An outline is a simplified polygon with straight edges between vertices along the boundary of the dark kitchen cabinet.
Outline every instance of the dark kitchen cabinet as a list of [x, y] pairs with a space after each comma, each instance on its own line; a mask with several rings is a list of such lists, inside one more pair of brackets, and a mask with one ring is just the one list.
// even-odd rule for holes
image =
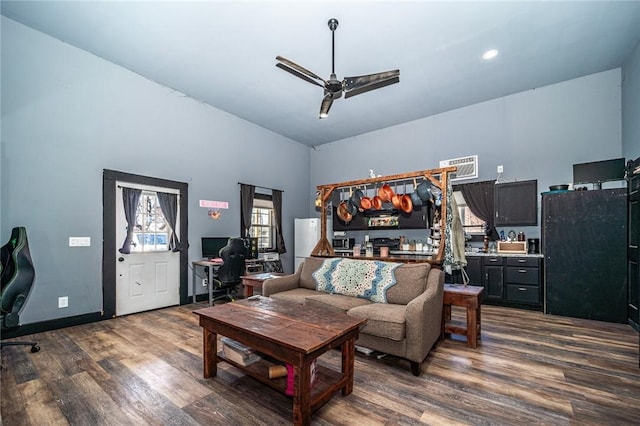
[[627, 203], [628, 219], [627, 266], [628, 288], [628, 305], [627, 309], [628, 321], [636, 330], [640, 330], [640, 247], [640, 158], [633, 161], [629, 161], [627, 167], [627, 175], [628, 183], [627, 185], [628, 197]]
[[536, 305], [541, 307], [543, 299], [541, 281], [541, 259], [532, 257], [508, 257], [506, 260], [505, 274], [506, 294], [506, 299], [509, 302]]
[[[470, 276], [472, 285], [482, 285], [485, 290], [483, 298], [485, 304], [541, 311], [543, 310], [543, 290], [544, 284], [542, 279], [543, 261], [541, 257], [531, 256], [516, 256], [490, 255], [488, 256], [467, 256], [468, 266], [467, 272]], [[474, 279], [472, 274], [477, 274]]]
[[489, 301], [494, 300], [500, 301], [504, 300], [504, 283], [503, 258], [499, 256], [489, 256], [484, 258], [484, 280], [483, 284], [485, 289], [484, 299]]
[[409, 213], [405, 213], [404, 211], [399, 211], [398, 216], [398, 229], [424, 229], [428, 228], [427, 206], [414, 206], [413, 211]]
[[621, 323], [628, 323], [627, 254], [627, 188], [601, 190], [571, 191], [556, 193], [542, 193], [542, 240], [545, 265], [546, 313], [565, 316]]
[[482, 257], [476, 256], [466, 256], [467, 264], [466, 271], [469, 278], [469, 285], [482, 286]]
[[538, 202], [537, 180], [527, 180], [500, 184], [496, 184], [494, 190], [494, 196], [495, 226], [536, 226], [538, 222], [537, 208]]
[[332, 223], [333, 231], [351, 231], [362, 230], [366, 229], [364, 220], [362, 215], [358, 214], [352, 218], [351, 222], [345, 222], [340, 219], [337, 214], [337, 207], [332, 205], [332, 210], [333, 218]]

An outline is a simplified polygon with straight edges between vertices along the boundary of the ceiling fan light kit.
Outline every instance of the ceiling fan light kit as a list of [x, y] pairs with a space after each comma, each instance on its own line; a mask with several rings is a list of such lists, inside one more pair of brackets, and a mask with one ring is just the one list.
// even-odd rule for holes
[[275, 57], [278, 62], [276, 66], [312, 84], [322, 87], [324, 90], [324, 94], [321, 104], [319, 115], [320, 120], [327, 117], [334, 100], [341, 98], [344, 91], [345, 99], [363, 93], [399, 82], [400, 70], [395, 70], [366, 75], [350, 77], [346, 77], [341, 81], [338, 80], [335, 73], [335, 31], [339, 24], [337, 19], [331, 18], [328, 22], [328, 26], [332, 33], [332, 70], [329, 79], [325, 80], [314, 73], [299, 65], [281, 56]]

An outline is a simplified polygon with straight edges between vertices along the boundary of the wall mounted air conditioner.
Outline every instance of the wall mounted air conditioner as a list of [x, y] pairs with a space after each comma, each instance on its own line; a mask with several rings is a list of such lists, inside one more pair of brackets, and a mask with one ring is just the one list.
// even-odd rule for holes
[[457, 166], [457, 171], [449, 175], [451, 180], [456, 180], [473, 179], [478, 177], [478, 154], [470, 156], [446, 160], [441, 160], [439, 163], [439, 167]]

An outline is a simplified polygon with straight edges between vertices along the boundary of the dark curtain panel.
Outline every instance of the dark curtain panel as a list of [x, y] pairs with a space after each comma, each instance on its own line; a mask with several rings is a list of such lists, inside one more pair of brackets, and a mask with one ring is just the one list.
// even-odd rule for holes
[[255, 192], [255, 186], [251, 185], [244, 184], [240, 184], [241, 188], [241, 227], [242, 225], [241, 235], [244, 237], [249, 237], [249, 231], [251, 227], [252, 215], [253, 204]]
[[286, 249], [284, 239], [282, 233], [282, 191], [273, 189], [272, 192], [272, 200], [274, 208], [274, 217], [276, 229], [276, 249], [279, 254], [286, 253]]
[[130, 254], [130, 247], [133, 237], [135, 226], [137, 205], [142, 192], [140, 189], [136, 189], [123, 187], [122, 190], [124, 210], [125, 216], [127, 223], [127, 234], [122, 247], [118, 251], [123, 254]]
[[498, 240], [499, 236], [494, 225], [495, 216], [494, 205], [494, 195], [495, 181], [485, 181], [481, 182], [457, 185], [454, 189], [461, 191], [467, 205], [475, 216], [485, 221], [485, 234], [492, 240]]
[[169, 241], [168, 248], [173, 252], [178, 252], [183, 248], [175, 231], [177, 218], [178, 200], [177, 194], [157, 192], [157, 195], [161, 210], [171, 229], [171, 233], [169, 237]]

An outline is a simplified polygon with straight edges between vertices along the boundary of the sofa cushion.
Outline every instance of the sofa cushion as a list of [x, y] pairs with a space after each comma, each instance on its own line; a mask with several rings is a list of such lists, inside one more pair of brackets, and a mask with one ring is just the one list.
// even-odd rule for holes
[[331, 258], [325, 259], [320, 267], [311, 275], [316, 283], [316, 290], [334, 294], [338, 294], [367, 299], [379, 303], [387, 303], [387, 290], [396, 284], [395, 270], [401, 267], [400, 263], [385, 262], [374, 260], [357, 260], [345, 258]]
[[373, 304], [355, 307], [348, 310], [347, 314], [354, 317], [368, 319], [365, 327], [361, 330], [361, 334], [368, 334], [397, 341], [402, 341], [405, 337], [405, 313], [406, 305], [371, 303]]
[[354, 307], [371, 304], [374, 303], [368, 300], [354, 297], [335, 294], [319, 293], [317, 291], [315, 295], [306, 296], [304, 304], [308, 306], [314, 306], [332, 310], [337, 312], [344, 313]]
[[269, 297], [280, 300], [296, 303], [301, 305], [305, 303], [305, 298], [319, 293], [314, 290], [303, 288], [296, 288], [294, 289], [272, 294]]
[[396, 284], [388, 289], [387, 294], [387, 303], [405, 305], [425, 291], [427, 282], [427, 277], [432, 266], [428, 263], [414, 263], [412, 264], [404, 264], [395, 270]]
[[312, 275], [322, 264], [325, 258], [311, 257], [306, 257], [302, 265], [302, 269], [299, 280], [299, 287], [314, 290], [316, 289], [316, 285]]

